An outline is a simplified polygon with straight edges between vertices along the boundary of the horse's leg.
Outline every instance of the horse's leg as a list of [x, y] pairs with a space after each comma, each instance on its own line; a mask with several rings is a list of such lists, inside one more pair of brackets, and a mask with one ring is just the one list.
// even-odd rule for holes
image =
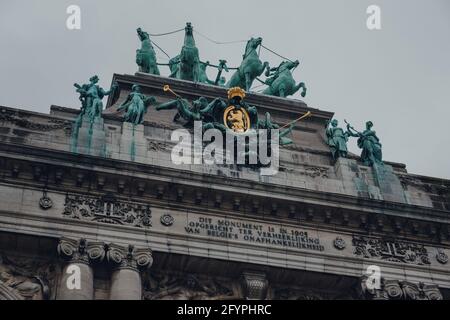
[[245, 75], [245, 88], [246, 86], [245, 90], [248, 91], [251, 89], [252, 81], [251, 76], [249, 72], [246, 72]]
[[300, 83], [296, 86], [295, 87], [292, 93], [293, 96], [300, 88], [302, 88], [301, 96], [304, 97], [306, 96], [306, 93], [307, 89], [304, 83], [302, 82]]
[[301, 96], [304, 97], [306, 96], [307, 89], [304, 83], [302, 82], [301, 81], [300, 85], [303, 90], [302, 89]]
[[286, 90], [285, 85], [280, 85], [279, 90], [278, 88], [279, 97], [285, 98], [286, 96]]

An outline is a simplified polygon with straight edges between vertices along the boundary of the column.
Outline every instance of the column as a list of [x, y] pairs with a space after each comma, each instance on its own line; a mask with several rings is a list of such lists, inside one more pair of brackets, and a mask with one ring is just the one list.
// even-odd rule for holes
[[110, 300], [142, 300], [142, 288], [141, 273], [152, 266], [153, 261], [151, 249], [137, 249], [130, 245], [127, 247], [121, 246], [114, 244], [110, 244], [107, 253], [107, 260], [114, 265], [114, 269], [111, 278]]
[[84, 239], [76, 240], [65, 238], [61, 238], [57, 249], [59, 254], [66, 262], [61, 275], [59, 286], [56, 298], [58, 300], [92, 300], [94, 297], [94, 285], [93, 287], [94, 277], [93, 270], [91, 264], [95, 261], [102, 261], [105, 255], [104, 244], [97, 242], [88, 242]]

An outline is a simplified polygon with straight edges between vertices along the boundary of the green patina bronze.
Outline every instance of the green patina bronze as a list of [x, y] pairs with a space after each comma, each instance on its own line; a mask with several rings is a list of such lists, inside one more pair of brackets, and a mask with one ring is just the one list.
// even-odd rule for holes
[[351, 125], [347, 123], [347, 131], [350, 136], [358, 138], [357, 143], [358, 147], [362, 149], [361, 159], [364, 164], [368, 166], [372, 166], [376, 164], [383, 164], [382, 157], [382, 146], [374, 130], [372, 130], [373, 124], [370, 120], [366, 124], [366, 128], [363, 132], [359, 132], [354, 129]]
[[[295, 125], [295, 122], [293, 122], [286, 128], [281, 130], [279, 125], [271, 121], [271, 114], [267, 111], [264, 119], [259, 121], [258, 124], [258, 128], [261, 129], [271, 130], [274, 129], [280, 129], [279, 138], [279, 142], [280, 146], [283, 146], [288, 145], [293, 143], [292, 139], [291, 139], [287, 137], [286, 136], [291, 133]], [[270, 137], [267, 138], [270, 139]]]
[[148, 97], [141, 93], [139, 85], [133, 85], [132, 90], [125, 101], [120, 105], [117, 111], [121, 112], [124, 111], [124, 121], [132, 123], [135, 125], [143, 124], [144, 120], [144, 115], [146, 114], [148, 106], [155, 103], [156, 99], [153, 97]]
[[208, 61], [204, 62], [200, 62], [199, 67], [199, 71], [198, 82], [202, 83], [211, 84], [215, 84], [214, 81], [209, 80], [207, 75], [206, 73], [206, 69], [209, 65], [210, 67], [210, 62]]
[[199, 81], [200, 71], [200, 66], [199, 51], [195, 44], [195, 40], [193, 36], [193, 28], [190, 22], [186, 24], [185, 31], [185, 35], [184, 44], [181, 51], [180, 55], [173, 58], [169, 61], [169, 66], [171, 70], [171, 74], [170, 77], [197, 82]]
[[330, 122], [327, 122], [326, 134], [327, 138], [327, 143], [329, 146], [332, 153], [333, 159], [337, 159], [339, 157], [347, 157], [348, 150], [347, 149], [347, 142], [350, 134], [348, 132], [344, 132], [343, 128], [338, 127], [338, 120], [334, 119]]
[[141, 28], [138, 28], [137, 31], [138, 36], [141, 42], [141, 49], [136, 49], [136, 62], [139, 67], [140, 72], [148, 73], [158, 75], [160, 75], [160, 72], [158, 68], [157, 63], [156, 54], [153, 47], [148, 33], [143, 31]]
[[101, 116], [103, 110], [103, 106], [102, 99], [107, 96], [113, 93], [118, 87], [116, 83], [112, 86], [110, 90], [106, 91], [97, 84], [99, 80], [97, 74], [89, 79], [90, 83], [86, 84], [80, 85], [76, 83], [74, 85], [77, 89], [76, 91], [80, 94], [79, 98], [82, 104], [80, 116], [87, 115], [92, 123], [96, 118]]
[[296, 62], [286, 61], [282, 62], [277, 68], [273, 68], [269, 70], [266, 74], [269, 78], [265, 82], [269, 87], [264, 90], [263, 93], [264, 94], [282, 97], [286, 97], [290, 95], [294, 95], [302, 87], [301, 97], [306, 97], [306, 85], [302, 82], [296, 85], [295, 81], [292, 75], [292, 69], [296, 68], [299, 64], [298, 60], [294, 61]]
[[224, 86], [226, 82], [225, 76], [224, 78], [222, 75], [223, 71], [229, 72], [229, 70], [227, 64], [226, 65], [227, 61], [225, 60], [219, 60], [218, 71], [218, 75], [217, 73], [216, 79], [214, 83], [215, 85]]
[[228, 88], [235, 87], [239, 87], [245, 90], [245, 91], [249, 91], [251, 87], [254, 80], [264, 72], [264, 70], [269, 69], [269, 63], [267, 62], [262, 63], [258, 55], [256, 49], [260, 46], [262, 42], [262, 38], [251, 38], [247, 43], [242, 63], [238, 69], [233, 75], [227, 85]]
[[175, 122], [179, 121], [180, 117], [186, 121], [185, 126], [190, 127], [192, 126], [194, 121], [199, 121], [202, 119], [201, 115], [200, 110], [206, 107], [208, 103], [206, 98], [202, 97], [192, 102], [192, 105], [190, 105], [189, 101], [183, 98], [179, 98], [159, 105], [155, 107], [157, 111], [164, 110], [168, 110], [177, 109], [178, 111], [173, 120]]

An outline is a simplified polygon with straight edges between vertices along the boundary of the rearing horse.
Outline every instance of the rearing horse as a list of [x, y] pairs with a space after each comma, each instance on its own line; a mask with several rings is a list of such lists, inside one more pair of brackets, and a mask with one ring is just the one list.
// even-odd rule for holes
[[262, 38], [251, 38], [247, 43], [243, 60], [239, 68], [233, 75], [227, 85], [228, 88], [235, 87], [240, 87], [244, 90], [249, 91], [251, 87], [254, 80], [263, 73], [266, 68], [269, 68], [269, 63], [267, 62], [262, 63], [256, 51], [256, 49], [260, 46], [262, 42]]
[[[199, 51], [196, 46], [195, 41], [193, 35], [193, 28], [191, 23], [187, 23], [185, 30], [185, 35], [184, 44], [181, 51], [180, 55], [172, 59], [172, 68], [173, 68], [171, 76], [180, 79], [193, 81], [197, 82], [199, 78], [199, 70], [200, 66]], [[175, 67], [174, 63], [178, 63], [178, 66]]]
[[[283, 61], [278, 68], [269, 69], [274, 72], [265, 82], [269, 87], [264, 90], [263, 93], [264, 94], [282, 97], [286, 97], [295, 94], [302, 87], [301, 97], [305, 97], [307, 88], [303, 82], [300, 82], [297, 86], [292, 74], [292, 70], [299, 65], [299, 60], [294, 61]], [[270, 76], [267, 73], [266, 76]]]

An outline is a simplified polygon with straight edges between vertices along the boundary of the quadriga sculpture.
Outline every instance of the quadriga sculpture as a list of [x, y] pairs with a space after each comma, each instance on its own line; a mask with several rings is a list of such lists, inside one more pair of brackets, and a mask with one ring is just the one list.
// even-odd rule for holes
[[235, 72], [226, 86], [229, 88], [235, 87], [239, 87], [245, 90], [245, 91], [249, 91], [251, 87], [254, 80], [264, 72], [264, 70], [269, 69], [269, 63], [267, 62], [262, 63], [258, 55], [256, 49], [260, 46], [262, 42], [262, 38], [251, 38], [247, 43], [242, 63], [236, 72]]
[[161, 75], [157, 65], [156, 54], [150, 40], [148, 33], [143, 31], [141, 28], [138, 28], [137, 31], [138, 36], [141, 42], [141, 49], [136, 50], [136, 62], [139, 67], [140, 72], [148, 73], [157, 75]]
[[292, 75], [292, 69], [299, 65], [299, 61], [297, 59], [295, 62], [289, 61], [285, 61], [280, 64], [279, 67], [271, 69], [270, 72], [274, 72], [266, 75], [270, 76], [265, 82], [269, 87], [264, 90], [263, 93], [264, 94], [282, 97], [286, 97], [290, 95], [294, 95], [302, 87], [301, 97], [306, 97], [306, 85], [302, 82], [296, 85], [295, 81]]

